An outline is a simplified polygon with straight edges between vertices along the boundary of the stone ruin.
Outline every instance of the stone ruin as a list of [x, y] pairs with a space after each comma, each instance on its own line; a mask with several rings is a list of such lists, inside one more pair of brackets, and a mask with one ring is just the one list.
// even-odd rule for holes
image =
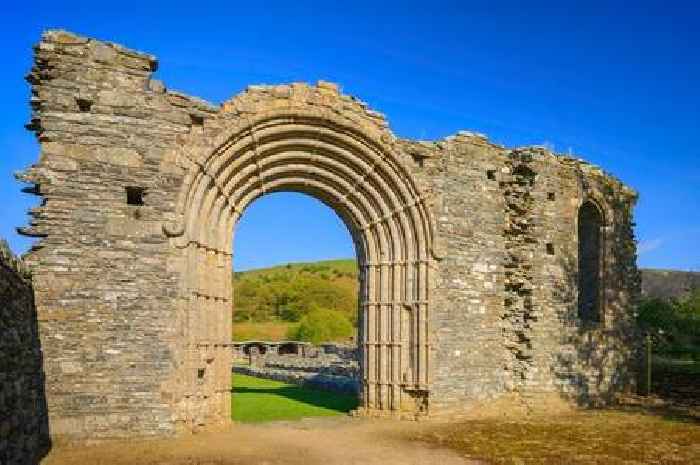
[[314, 348], [309, 342], [293, 341], [235, 341], [231, 343], [232, 351], [232, 355], [234, 359], [247, 359], [253, 351], [258, 354], [263, 355], [273, 354], [276, 355], [293, 354], [295, 355], [306, 356], [306, 352]]
[[233, 343], [233, 372], [301, 385], [315, 389], [352, 394], [357, 393], [359, 386], [359, 357], [356, 345], [329, 343], [314, 345], [308, 342], [290, 341], [242, 341]]
[[26, 258], [32, 271], [51, 435], [72, 438], [105, 438], [170, 435], [230, 420], [231, 363], [232, 243], [236, 223], [252, 200], [274, 191], [296, 191], [316, 197], [340, 214], [354, 239], [360, 271], [359, 336], [361, 414], [412, 417], [450, 412], [508, 395], [533, 405], [550, 396], [584, 404], [605, 403], [634, 383], [635, 335], [632, 310], [639, 291], [632, 212], [638, 194], [593, 164], [540, 147], [506, 148], [465, 130], [439, 141], [410, 141], [394, 135], [383, 115], [331, 83], [252, 86], [219, 106], [171, 90], [152, 76], [158, 65], [154, 56], [56, 29], [43, 34], [27, 79], [31, 86], [32, 119], [28, 125], [42, 145], [38, 162], [17, 176], [42, 200], [21, 232], [40, 239]]
[[49, 428], [44, 386], [44, 375], [42, 365], [42, 355], [37, 326], [37, 318], [30, 277], [26, 266], [22, 260], [12, 254], [6, 242], [0, 239], [0, 465], [20, 465], [36, 463], [49, 448]]

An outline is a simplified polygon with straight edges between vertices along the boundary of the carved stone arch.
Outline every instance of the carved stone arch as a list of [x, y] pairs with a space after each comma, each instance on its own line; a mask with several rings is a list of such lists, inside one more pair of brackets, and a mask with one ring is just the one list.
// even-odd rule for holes
[[614, 211], [613, 209], [606, 200], [603, 195], [596, 190], [591, 188], [587, 188], [582, 190], [577, 207], [579, 210], [586, 202], [593, 204], [599, 212], [602, 218], [604, 227], [609, 228], [614, 227]]
[[[196, 376], [201, 360], [211, 356], [225, 360], [231, 326], [223, 321], [230, 312], [230, 279], [232, 238], [236, 223], [251, 202], [270, 192], [293, 191], [311, 195], [332, 208], [346, 224], [357, 247], [361, 276], [360, 328], [361, 370], [361, 411], [397, 412], [413, 404], [424, 409], [429, 393], [429, 288], [434, 226], [424, 196], [407, 168], [378, 132], [341, 116], [304, 107], [270, 110], [236, 119], [209, 143], [200, 136], [192, 137], [179, 148], [178, 158], [186, 171], [177, 201], [175, 221], [163, 225], [174, 247], [181, 249], [185, 285], [181, 297], [186, 303], [187, 338], [183, 341], [188, 358], [182, 365], [180, 376], [192, 388], [182, 394], [182, 420], [189, 422], [203, 421], [192, 416], [192, 404], [210, 421], [229, 416], [226, 400], [229, 390], [230, 361], [223, 361], [210, 387], [197, 397]], [[200, 324], [206, 310], [218, 325]], [[406, 322], [406, 308], [411, 320]]]

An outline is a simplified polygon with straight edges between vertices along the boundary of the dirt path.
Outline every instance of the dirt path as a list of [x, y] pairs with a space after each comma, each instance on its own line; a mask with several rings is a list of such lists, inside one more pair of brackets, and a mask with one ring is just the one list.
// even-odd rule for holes
[[428, 425], [419, 423], [382, 420], [370, 420], [342, 417], [251, 425], [234, 425], [227, 431], [212, 433], [202, 433], [173, 440], [166, 440], [123, 443], [109, 443], [96, 446], [55, 447], [41, 465], [245, 465], [251, 464], [261, 465], [296, 464], [313, 465], [355, 464], [362, 465], [461, 465], [475, 462], [467, 462], [451, 451], [403, 439], [405, 432]]

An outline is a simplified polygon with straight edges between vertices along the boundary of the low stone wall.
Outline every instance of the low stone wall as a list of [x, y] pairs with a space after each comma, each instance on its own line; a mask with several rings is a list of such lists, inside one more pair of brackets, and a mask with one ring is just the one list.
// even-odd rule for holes
[[256, 357], [238, 358], [234, 364], [233, 372], [301, 385], [316, 389], [353, 394], [358, 394], [359, 366], [357, 362], [354, 349], [333, 345], [330, 349], [325, 346], [313, 347], [313, 351], [305, 351], [314, 355], [292, 354], [278, 355], [271, 352]]
[[308, 342], [298, 341], [264, 341], [250, 340], [248, 341], [235, 341], [231, 344], [233, 359], [243, 359], [248, 358], [252, 353], [254, 357], [263, 356], [292, 355], [307, 358], [315, 358], [320, 356], [329, 355], [337, 358], [357, 360], [357, 344], [347, 343], [324, 343], [316, 346]]
[[262, 341], [251, 340], [247, 341], [234, 341], [231, 345], [233, 358], [247, 357], [252, 354], [255, 356], [291, 354], [295, 355], [306, 356], [311, 355], [311, 353], [318, 350], [308, 342], [294, 341]]
[[0, 465], [22, 465], [38, 463], [49, 447], [49, 434], [41, 350], [38, 335], [36, 313], [31, 282], [21, 260], [14, 257], [4, 241], [0, 241]]
[[275, 380], [321, 390], [350, 394], [357, 394], [359, 387], [356, 379], [344, 376], [337, 376], [305, 371], [286, 370], [282, 369], [266, 367], [244, 366], [236, 365], [232, 368], [234, 372], [257, 377]]
[[340, 358], [344, 360], [357, 360], [358, 356], [358, 350], [356, 344], [336, 343], [327, 343], [320, 345], [320, 350], [325, 354], [335, 354]]

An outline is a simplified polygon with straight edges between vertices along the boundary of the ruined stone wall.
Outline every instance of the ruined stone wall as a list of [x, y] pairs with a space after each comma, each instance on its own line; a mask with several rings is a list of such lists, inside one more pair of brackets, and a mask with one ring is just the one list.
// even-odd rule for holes
[[[175, 364], [180, 363], [177, 340], [182, 324], [176, 293], [179, 277], [168, 266], [169, 244], [161, 229], [165, 213], [173, 209], [180, 178], [163, 159], [163, 151], [192, 129], [193, 119], [215, 111], [205, 103], [165, 91], [160, 84], [149, 77], [156, 67], [155, 58], [116, 46], [57, 31], [46, 34], [35, 50], [35, 64], [27, 79], [32, 85], [33, 118], [30, 124], [42, 145], [38, 162], [19, 177], [35, 186], [34, 191], [44, 199], [42, 205], [31, 210], [32, 224], [22, 232], [42, 238], [38, 248], [27, 258], [34, 269], [34, 282], [40, 331], [44, 348], [47, 392], [52, 435], [90, 435], [96, 437], [173, 434], [178, 418], [172, 413], [173, 389], [168, 384]], [[127, 205], [127, 186], [145, 187], [145, 205]]]
[[[639, 289], [631, 213], [637, 195], [615, 179], [587, 163], [539, 148], [507, 149], [468, 131], [435, 143], [400, 140], [392, 134], [384, 117], [330, 83], [253, 86], [219, 107], [169, 90], [150, 77], [157, 65], [153, 56], [60, 31], [49, 31], [35, 50], [35, 65], [27, 79], [32, 85], [32, 128], [42, 145], [38, 163], [19, 176], [44, 202], [31, 211], [32, 221], [23, 233], [43, 238], [28, 258], [33, 268], [39, 330], [44, 349], [47, 392], [52, 435], [101, 437], [164, 435], [229, 420], [232, 228], [250, 200], [276, 189], [295, 189], [326, 201], [346, 222], [361, 253], [361, 398], [370, 411], [422, 414], [457, 409], [513, 392], [527, 403], [546, 395], [571, 398], [583, 403], [603, 402], [629, 382], [629, 360], [634, 354], [631, 308]], [[592, 325], [578, 319], [578, 208], [589, 199], [603, 211], [600, 322]]]
[[[432, 318], [434, 368], [432, 379], [431, 401], [434, 411], [467, 408], [472, 400], [488, 400], [509, 393], [515, 393], [525, 403], [534, 404], [551, 393], [586, 405], [610, 402], [616, 393], [633, 386], [637, 339], [632, 319], [632, 308], [640, 290], [631, 217], [637, 194], [601, 170], [579, 159], [554, 154], [543, 148], [508, 149], [488, 142], [483, 135], [463, 132], [435, 143], [403, 142], [405, 151], [419, 160], [415, 173], [425, 185], [425, 190], [439, 192], [437, 217], [444, 258], [435, 264], [439, 271], [434, 290]], [[593, 201], [604, 211], [605, 223], [601, 229], [601, 314], [599, 323], [589, 324], [578, 316], [578, 211], [584, 201]]]
[[[272, 349], [261, 355], [244, 357], [234, 357], [234, 372], [296, 384], [304, 385], [313, 389], [317, 389], [356, 395], [359, 390], [359, 365], [357, 359], [357, 351], [346, 347], [328, 344], [323, 348], [309, 346], [314, 349], [314, 353], [277, 355]], [[339, 352], [324, 351], [329, 347], [340, 348]]]
[[0, 239], [0, 463], [8, 465], [27, 465], [37, 463], [44, 453], [48, 450], [49, 438], [41, 349], [38, 335], [33, 293], [27, 271], [21, 260], [13, 257], [6, 243]]
[[414, 173], [424, 186], [424, 191], [434, 195], [436, 208], [435, 213], [442, 258], [435, 263], [434, 288], [431, 297], [434, 304], [431, 315], [433, 365], [432, 372], [431, 408], [435, 410], [464, 406], [466, 400], [483, 400], [498, 396], [507, 382], [507, 373], [504, 369], [505, 358], [502, 324], [503, 319], [504, 199], [500, 192], [496, 176], [507, 159], [500, 148], [491, 144], [482, 136], [466, 132], [435, 143], [403, 142], [405, 152], [416, 159]]

